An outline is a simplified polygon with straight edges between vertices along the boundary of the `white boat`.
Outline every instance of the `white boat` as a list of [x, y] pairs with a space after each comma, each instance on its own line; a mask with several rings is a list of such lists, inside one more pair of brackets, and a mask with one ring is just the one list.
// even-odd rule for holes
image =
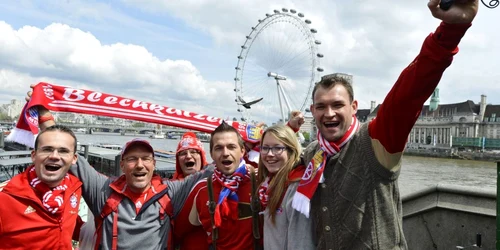
[[165, 137], [165, 135], [163, 134], [152, 134], [148, 137], [151, 139], [164, 139]]
[[110, 144], [103, 143], [99, 144], [93, 144], [92, 146], [103, 148], [115, 150], [120, 150], [122, 149], [122, 145], [114, 144]]
[[156, 133], [150, 135], [149, 138], [152, 139], [164, 139], [166, 138], [165, 133], [162, 132], [162, 128], [163, 126], [158, 124], [157, 126]]
[[73, 131], [76, 133], [86, 133], [86, 129], [84, 128], [79, 128]]

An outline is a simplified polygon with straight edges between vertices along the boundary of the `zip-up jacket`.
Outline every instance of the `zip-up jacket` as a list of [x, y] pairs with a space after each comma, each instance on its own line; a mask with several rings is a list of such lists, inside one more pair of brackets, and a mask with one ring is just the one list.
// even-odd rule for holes
[[64, 193], [63, 211], [61, 215], [57, 216], [51, 214], [42, 206], [41, 195], [34, 189], [29, 184], [27, 171], [15, 176], [8, 182], [0, 193], [0, 249], [18, 250], [31, 249], [72, 250], [72, 236], [78, 215], [78, 210], [82, 191], [81, 188], [82, 184], [76, 177], [69, 175], [74, 185], [69, 187]]
[[191, 189], [198, 180], [213, 173], [213, 167], [207, 170], [190, 176], [182, 181], [173, 181], [165, 180], [161, 183], [152, 182], [153, 196], [145, 202], [137, 214], [135, 205], [124, 193], [124, 183], [112, 183], [120, 178], [110, 178], [97, 172], [83, 157], [78, 157], [77, 164], [72, 166], [70, 171], [83, 181], [83, 196], [94, 216], [100, 216], [103, 208], [112, 192], [116, 192], [123, 196], [116, 212], [113, 212], [104, 218], [101, 232], [97, 232], [102, 234], [99, 249], [111, 249], [113, 240], [113, 217], [117, 212], [118, 216], [117, 231], [118, 231], [117, 246], [118, 249], [129, 249], [133, 250], [142, 249], [164, 249], [167, 247], [168, 235], [170, 228], [170, 216], [164, 216], [162, 220], [159, 213], [161, 205], [158, 201], [161, 197], [160, 190], [167, 189], [166, 195], [169, 196], [174, 217], [179, 213]]

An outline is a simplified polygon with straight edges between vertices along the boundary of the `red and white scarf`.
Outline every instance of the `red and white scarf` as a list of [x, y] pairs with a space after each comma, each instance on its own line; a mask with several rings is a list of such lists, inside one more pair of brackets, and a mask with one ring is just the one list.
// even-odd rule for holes
[[323, 138], [323, 137], [318, 130], [317, 138], [320, 145], [320, 149], [315, 154], [307, 166], [305, 172], [300, 181], [296, 192], [294, 195], [292, 203], [292, 207], [303, 214], [309, 219], [310, 207], [310, 201], [316, 190], [318, 183], [323, 182], [323, 173], [326, 163], [327, 158], [336, 154], [341, 150], [344, 145], [348, 143], [358, 129], [359, 127], [359, 122], [353, 114], [352, 123], [342, 138], [335, 142], [329, 142]]
[[[36, 106], [39, 105], [43, 106], [48, 110], [105, 116], [173, 126], [197, 131], [209, 133], [221, 124], [222, 119], [214, 117], [181, 110], [175, 108], [159, 105], [124, 97], [93, 91], [61, 86], [40, 82], [33, 89], [33, 93], [30, 100], [24, 107], [16, 126], [6, 139], [10, 141], [15, 141], [19, 143], [33, 147], [35, 135], [38, 134], [38, 114]], [[242, 124], [232, 121], [225, 121], [240, 131], [245, 131], [245, 136], [258, 140], [259, 136], [262, 132], [262, 128], [249, 124]]]
[[269, 185], [274, 175], [269, 174], [265, 179], [260, 185], [258, 191], [259, 198], [261, 205], [261, 210], [265, 210], [269, 201]]
[[33, 165], [28, 168], [28, 180], [33, 188], [43, 194], [42, 197], [42, 204], [49, 213], [56, 215], [58, 215], [62, 213], [64, 201], [64, 193], [67, 188], [68, 190], [68, 185], [71, 185], [71, 181], [69, 176], [67, 173], [59, 185], [53, 188], [51, 188], [46, 184], [41, 181], [38, 177], [36, 173], [34, 165]]
[[213, 178], [217, 182], [223, 186], [220, 192], [218, 201], [216, 207], [214, 216], [215, 226], [219, 228], [222, 222], [222, 218], [230, 218], [234, 220], [238, 220], [238, 210], [237, 208], [239, 200], [237, 193], [240, 184], [245, 180], [249, 180], [250, 178], [249, 170], [246, 165], [244, 160], [241, 160], [239, 166], [232, 175], [228, 176], [225, 175], [217, 169], [214, 170]]

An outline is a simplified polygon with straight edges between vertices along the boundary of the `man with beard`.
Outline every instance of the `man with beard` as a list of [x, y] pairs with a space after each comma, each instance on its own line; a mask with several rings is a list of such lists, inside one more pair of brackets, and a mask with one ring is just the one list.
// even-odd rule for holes
[[0, 249], [72, 249], [72, 235], [76, 224], [82, 184], [75, 176], [67, 174], [71, 165], [77, 161], [76, 146], [78, 141], [71, 129], [63, 126], [52, 126], [39, 134], [35, 141], [34, 148], [31, 154], [33, 165], [29, 166], [24, 172], [13, 177], [3, 188], [0, 193]]
[[215, 163], [216, 168], [213, 175], [199, 182], [193, 189], [194, 200], [189, 217], [190, 224], [197, 226], [201, 225], [205, 231], [207, 236], [206, 240], [212, 249], [224, 250], [239, 249], [245, 250], [253, 248], [254, 241], [252, 231], [252, 215], [250, 207], [252, 189], [251, 174], [254, 174], [252, 165], [246, 164], [243, 158], [245, 153], [244, 142], [240, 134], [235, 128], [223, 122], [223, 123], [212, 132], [210, 143], [210, 154]]
[[426, 38], [418, 56], [402, 73], [380, 107], [376, 119], [360, 125], [355, 116], [359, 104], [354, 98], [352, 85], [343, 78], [326, 76], [314, 87], [312, 94], [313, 103], [310, 108], [318, 128], [318, 140], [308, 146], [304, 153], [304, 160], [308, 165], [293, 199], [292, 206], [313, 221], [313, 239], [317, 249], [408, 249], [403, 232], [401, 199], [398, 186], [398, 178], [401, 167], [401, 159], [409, 133], [419, 116], [424, 103], [431, 95], [439, 82], [444, 71], [451, 64], [453, 57], [458, 51], [457, 45], [469, 27], [478, 10], [478, 0], [456, 0], [448, 11], [441, 10], [439, 0], [430, 0], [428, 6], [432, 15], [442, 21], [437, 30]]

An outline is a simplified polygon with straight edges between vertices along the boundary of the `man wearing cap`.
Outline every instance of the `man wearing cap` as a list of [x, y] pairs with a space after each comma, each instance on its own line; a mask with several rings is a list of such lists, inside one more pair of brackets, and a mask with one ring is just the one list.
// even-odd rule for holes
[[[176, 152], [176, 170], [172, 179], [180, 180], [203, 169], [203, 168], [207, 166], [206, 153], [201, 142], [193, 132], [186, 132], [182, 137], [178, 144]], [[208, 245], [206, 242], [206, 234], [201, 226], [194, 226], [190, 224], [188, 218], [193, 202], [193, 196], [189, 196], [185, 203], [184, 207], [172, 223], [172, 234], [173, 232], [172, 242], [176, 249], [185, 250], [208, 249]]]
[[[179, 213], [193, 185], [202, 177], [201, 173], [183, 181], [176, 181], [162, 180], [160, 176], [154, 174], [155, 164], [154, 151], [148, 141], [140, 139], [134, 139], [126, 144], [122, 150], [122, 158], [120, 165], [123, 175], [117, 178], [109, 178], [98, 173], [83, 160], [78, 161], [76, 166], [71, 169], [83, 182], [83, 195], [94, 215], [102, 219], [101, 229], [98, 233], [97, 245], [105, 249], [113, 249], [117, 247], [121, 249], [165, 249], [168, 241], [168, 234], [170, 227], [170, 219]], [[110, 212], [105, 210], [116, 200], [117, 195], [120, 201], [114, 210]]]
[[[162, 180], [160, 176], [154, 173], [156, 162], [153, 149], [148, 141], [141, 139], [135, 139], [126, 143], [122, 149], [120, 165], [123, 174], [118, 177], [107, 177], [98, 172], [82, 157], [78, 157], [77, 163], [71, 167], [70, 171], [82, 181], [82, 195], [96, 219], [96, 230], [97, 236], [95, 249], [166, 249], [171, 223], [171, 218], [177, 215], [180, 211], [191, 189], [198, 180], [211, 174], [212, 167], [206, 171], [192, 175], [182, 181], [176, 181]], [[38, 108], [40, 117], [46, 116], [51, 112], [40, 106]], [[40, 123], [41, 129], [54, 125], [54, 121]]]

